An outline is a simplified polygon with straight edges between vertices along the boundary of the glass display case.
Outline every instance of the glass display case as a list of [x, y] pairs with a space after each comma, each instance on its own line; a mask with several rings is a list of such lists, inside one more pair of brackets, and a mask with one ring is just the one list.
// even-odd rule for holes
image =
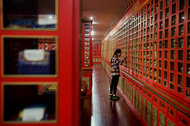
[[[80, 86], [79, 60], [80, 55], [79, 52], [80, 47], [79, 42], [79, 26], [80, 28], [79, 19], [80, 17], [79, 12], [80, 0], [1, 0], [0, 25], [1, 38], [0, 47], [1, 48], [0, 55], [1, 64], [0, 67], [1, 74], [0, 79], [0, 113], [0, 126], [14, 125], [17, 126], [49, 126], [51, 125], [56, 126], [73, 124], [74, 125], [79, 125], [79, 117], [73, 115], [79, 115], [79, 102]], [[76, 86], [68, 86], [74, 84]], [[32, 112], [28, 110], [32, 108]]]
[[99, 64], [101, 59], [100, 60], [101, 54], [101, 46], [100, 42], [94, 42], [92, 45], [92, 52], [93, 60], [93, 64]]
[[100, 53], [93, 50], [92, 41], [92, 33], [91, 35], [92, 29], [92, 21], [90, 20], [82, 20], [82, 30], [81, 37], [82, 35], [82, 39], [81, 43], [82, 41], [81, 47], [82, 45], [81, 54], [81, 63], [82, 61], [81, 65], [82, 71], [81, 69], [82, 82], [86, 84], [87, 88], [86, 95], [90, 96], [91, 95], [92, 87], [92, 71], [93, 59], [93, 55], [98, 54]]
[[3, 64], [4, 68], [3, 72], [4, 76], [22, 76], [26, 75], [35, 76], [43, 75], [56, 76], [57, 72], [56, 66], [57, 62], [57, 52], [57, 46], [56, 37], [8, 37], [4, 36], [3, 39]]
[[57, 84], [55, 83], [7, 83], [3, 84], [3, 120], [4, 122], [21, 123], [28, 122], [26, 123], [47, 122], [45, 123], [52, 122], [56, 122], [57, 118]]
[[83, 37], [82, 44], [83, 48], [82, 53], [83, 57], [82, 60], [83, 58], [82, 63], [83, 67], [87, 67], [85, 68], [89, 67], [89, 69], [92, 65], [92, 42], [91, 33], [92, 29], [91, 26], [92, 28], [90, 21], [89, 23], [87, 22], [88, 23], [83, 23], [83, 33], [82, 31], [83, 35], [82, 33]]
[[57, 27], [57, 0], [22, 0], [18, 2], [19, 1], [11, 0], [2, 0], [3, 2], [3, 28], [6, 29], [13, 29], [11, 30], [20, 29], [36, 29], [34, 30], [41, 29], [56, 29]]

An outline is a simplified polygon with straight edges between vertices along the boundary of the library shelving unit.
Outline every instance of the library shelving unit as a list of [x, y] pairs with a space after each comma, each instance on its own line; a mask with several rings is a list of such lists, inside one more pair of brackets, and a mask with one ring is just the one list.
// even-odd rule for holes
[[102, 64], [108, 72], [110, 65], [110, 60], [115, 49], [119, 48], [123, 51], [123, 56], [127, 56], [127, 59], [124, 65], [120, 66], [121, 72], [121, 77], [119, 83], [119, 90], [126, 102], [132, 106], [131, 108], [141, 120], [149, 126], [163, 125], [172, 126], [176, 125], [185, 126], [190, 125], [190, 0], [133, 0], [127, 9], [126, 12], [120, 20], [108, 34], [102, 42]]
[[27, 126], [61, 126], [63, 125], [72, 126], [70, 125], [79, 126], [79, 84], [79, 78], [80, 72], [79, 68], [80, 60], [79, 51], [80, 47], [79, 42], [79, 0], [24, 0], [20, 1], [10, 0], [1, 0], [0, 27], [0, 46], [1, 50], [0, 55], [0, 69], [1, 73], [0, 80], [0, 126], [5, 126], [9, 125], [14, 126], [18, 126], [22, 125]]
[[92, 43], [92, 52], [93, 60], [93, 64], [100, 64], [101, 62], [101, 42], [97, 41], [96, 41]]
[[82, 67], [82, 82], [85, 83], [86, 83], [87, 87], [87, 94], [90, 95], [91, 95], [92, 85], [92, 64], [93, 66], [92, 59], [92, 38], [91, 34], [92, 28], [92, 21], [90, 20], [84, 20], [83, 18], [82, 23], [82, 51], [81, 49], [82, 55], [81, 61]]
[[82, 31], [80, 32], [82, 33], [81, 36], [81, 48], [82, 46], [81, 53], [81, 78], [82, 76], [81, 82], [82, 80], [81, 87], [81, 95], [80, 100], [82, 104], [81, 106], [81, 110], [84, 112], [79, 116], [81, 116], [81, 120], [85, 120], [85, 122], [82, 122], [82, 125], [90, 125], [92, 112], [92, 69], [93, 71], [92, 67], [93, 63], [92, 62], [92, 38], [91, 34], [92, 28], [92, 21], [90, 20], [83, 19], [81, 25], [82, 25], [81, 28]]

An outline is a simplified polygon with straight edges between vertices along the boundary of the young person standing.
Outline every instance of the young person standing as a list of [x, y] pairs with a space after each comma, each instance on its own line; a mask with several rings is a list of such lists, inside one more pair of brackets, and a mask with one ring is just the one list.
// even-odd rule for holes
[[111, 60], [111, 69], [112, 67], [111, 72], [112, 79], [110, 87], [110, 98], [113, 99], [119, 99], [118, 95], [117, 97], [116, 95], [117, 87], [120, 75], [120, 72], [119, 65], [122, 65], [126, 58], [127, 57], [123, 58], [124, 59], [120, 61], [119, 58], [120, 57], [122, 53], [120, 49], [117, 49], [114, 53], [114, 54]]

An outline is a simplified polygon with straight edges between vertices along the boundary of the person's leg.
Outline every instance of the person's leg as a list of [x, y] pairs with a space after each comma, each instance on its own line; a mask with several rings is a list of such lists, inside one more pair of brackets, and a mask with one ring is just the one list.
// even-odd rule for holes
[[116, 96], [117, 87], [119, 79], [119, 76], [116, 76], [113, 88], [114, 92], [112, 99], [118, 100], [119, 98], [120, 97]]
[[112, 76], [112, 78], [110, 88], [110, 94], [111, 96], [114, 86], [115, 80], [115, 76]]
[[119, 75], [118, 74], [115, 78], [113, 89], [114, 89], [114, 95], [116, 95], [117, 87], [119, 79]]

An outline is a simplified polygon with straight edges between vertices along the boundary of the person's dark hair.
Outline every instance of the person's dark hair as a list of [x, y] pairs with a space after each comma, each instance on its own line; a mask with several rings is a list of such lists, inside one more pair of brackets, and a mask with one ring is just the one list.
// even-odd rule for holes
[[121, 49], [116, 49], [116, 50], [113, 55], [113, 56], [119, 54], [117, 53], [121, 53]]
[[[113, 55], [114, 58], [114, 55], [118, 55], [116, 54], [121, 53], [121, 49], [116, 49]], [[111, 62], [112, 64], [112, 59]]]

